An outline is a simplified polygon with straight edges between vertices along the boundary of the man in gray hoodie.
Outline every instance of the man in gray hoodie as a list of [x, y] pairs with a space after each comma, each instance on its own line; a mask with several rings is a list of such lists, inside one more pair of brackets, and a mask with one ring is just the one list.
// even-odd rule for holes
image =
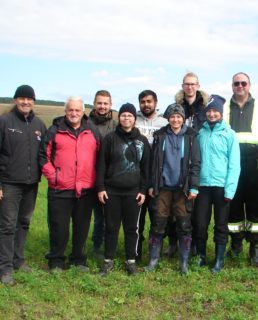
[[[138, 98], [140, 107], [140, 111], [137, 112], [136, 126], [142, 134], [146, 136], [151, 146], [152, 145], [154, 132], [167, 124], [166, 120], [163, 116], [158, 114], [156, 109], [157, 107], [157, 102], [158, 102], [156, 93], [151, 90], [144, 90], [139, 94]], [[137, 248], [137, 261], [141, 260], [142, 250], [142, 243], [144, 240], [144, 232], [145, 220], [147, 209], [150, 217], [150, 221], [152, 224], [152, 219], [155, 208], [155, 201], [147, 195], [145, 202], [142, 206], [140, 218], [139, 223], [139, 240]]]

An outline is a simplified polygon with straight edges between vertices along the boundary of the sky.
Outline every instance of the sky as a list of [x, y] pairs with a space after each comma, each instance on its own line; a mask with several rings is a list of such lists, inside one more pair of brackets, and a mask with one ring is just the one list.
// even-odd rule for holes
[[103, 89], [110, 91], [114, 109], [118, 110], [122, 104], [128, 102], [133, 103], [139, 110], [138, 95], [142, 90], [151, 89], [158, 94], [158, 107], [161, 112], [165, 110], [166, 106], [173, 102], [176, 92], [180, 90], [183, 77], [187, 72], [195, 72], [199, 78], [201, 89], [211, 94], [219, 94], [229, 100], [232, 94], [231, 83], [233, 74], [242, 71], [247, 73], [251, 79], [251, 93], [256, 99], [258, 91], [258, 0], [235, 1], [227, 0], [179, 0], [132, 0], [128, 1], [114, 0], [25, 0], [0, 0], [1, 9], [0, 30], [0, 97], [12, 97], [17, 87], [22, 84], [29, 84], [34, 88], [38, 99], [64, 101], [71, 95], [81, 96], [85, 103], [92, 104], [96, 91]]

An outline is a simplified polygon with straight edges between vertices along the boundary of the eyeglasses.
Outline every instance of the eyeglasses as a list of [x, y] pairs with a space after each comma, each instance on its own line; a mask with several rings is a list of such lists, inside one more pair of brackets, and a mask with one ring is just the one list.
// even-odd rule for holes
[[197, 83], [183, 83], [184, 86], [193, 86], [197, 85]]
[[246, 87], [248, 83], [245, 81], [236, 81], [232, 84], [236, 87], [239, 87], [241, 84], [242, 87]]

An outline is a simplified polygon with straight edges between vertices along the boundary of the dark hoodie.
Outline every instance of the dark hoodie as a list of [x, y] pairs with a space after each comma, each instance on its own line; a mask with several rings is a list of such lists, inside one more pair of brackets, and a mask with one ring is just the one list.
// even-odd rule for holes
[[97, 187], [98, 191], [102, 191], [106, 190], [109, 193], [123, 195], [133, 195], [139, 192], [146, 194], [148, 183], [149, 163], [150, 147], [147, 138], [139, 133], [141, 132], [136, 128], [129, 132], [126, 132], [118, 125], [115, 131], [108, 134], [104, 139], [100, 150], [100, 154], [97, 169]]

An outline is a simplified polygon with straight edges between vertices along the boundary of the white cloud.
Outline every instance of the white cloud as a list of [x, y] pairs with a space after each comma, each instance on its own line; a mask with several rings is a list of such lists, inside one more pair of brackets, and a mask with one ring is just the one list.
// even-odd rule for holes
[[192, 66], [213, 68], [224, 65], [228, 62], [237, 62], [247, 58], [249, 62], [256, 61], [258, 54], [258, 39], [256, 29], [256, 24], [258, 13], [258, 4], [251, 0], [239, 3], [231, 0], [226, 2], [221, 0], [215, 2], [200, 0], [194, 2], [189, 0], [175, 1], [165, 0], [161, 1], [133, 0], [129, 2], [123, 2], [116, 0], [105, 1], [101, 0], [95, 2], [79, 0], [68, 1], [32, 0], [27, 0], [25, 4], [17, 0], [4, 0], [1, 4], [0, 39], [1, 52], [16, 54], [42, 56], [42, 57], [118, 63], [152, 63], [176, 65], [184, 66], [189, 59]]

